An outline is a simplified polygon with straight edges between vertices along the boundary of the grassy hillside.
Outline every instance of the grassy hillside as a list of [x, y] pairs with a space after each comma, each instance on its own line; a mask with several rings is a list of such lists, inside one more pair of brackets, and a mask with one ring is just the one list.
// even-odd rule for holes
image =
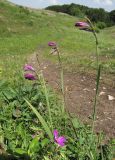
[[[49, 56], [49, 49], [47, 46], [48, 41], [55, 41], [58, 43], [60, 50], [62, 54], [63, 63], [65, 64], [65, 68], [68, 70], [72, 69], [72, 71], [76, 71], [76, 66], [78, 71], [83, 71], [87, 67], [88, 70], [95, 67], [95, 44], [93, 35], [89, 32], [81, 31], [75, 28], [74, 25], [77, 20], [76, 18], [65, 14], [57, 13], [49, 11], [41, 10], [34, 10], [25, 8], [18, 6], [13, 5], [5, 1], [0, 1], [0, 59], [4, 59], [0, 63], [2, 70], [4, 69], [4, 62], [8, 69], [13, 68], [11, 67], [20, 64], [20, 58], [22, 63], [26, 54], [30, 54], [39, 49], [41, 54], [50, 59], [55, 60], [55, 57]], [[115, 48], [114, 43], [115, 45], [115, 26], [101, 31], [98, 35], [100, 43], [99, 45], [100, 51], [100, 58], [103, 64], [104, 70], [108, 73], [114, 73], [115, 69], [115, 58], [114, 54]], [[14, 65], [10, 65], [11, 61]], [[12, 70], [6, 74], [10, 74]], [[9, 63], [10, 58], [10, 64]]]

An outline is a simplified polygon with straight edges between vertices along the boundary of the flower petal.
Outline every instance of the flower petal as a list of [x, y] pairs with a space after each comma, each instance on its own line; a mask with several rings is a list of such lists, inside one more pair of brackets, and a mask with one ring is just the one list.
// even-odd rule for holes
[[30, 65], [26, 64], [24, 67], [24, 70], [27, 71], [35, 71], [33, 67]]
[[75, 25], [77, 27], [90, 27], [88, 23], [84, 22], [76, 22]]
[[56, 43], [54, 42], [48, 42], [48, 46], [53, 46], [51, 47], [56, 46]]
[[53, 133], [55, 139], [59, 138], [58, 137], [58, 131], [56, 130], [54, 130]]
[[65, 145], [66, 139], [66, 138], [62, 136], [58, 138], [57, 137], [56, 141], [59, 145], [63, 147]]
[[33, 74], [29, 73], [25, 73], [27, 74], [24, 74], [25, 79], [32, 80], [36, 80], [36, 78]]

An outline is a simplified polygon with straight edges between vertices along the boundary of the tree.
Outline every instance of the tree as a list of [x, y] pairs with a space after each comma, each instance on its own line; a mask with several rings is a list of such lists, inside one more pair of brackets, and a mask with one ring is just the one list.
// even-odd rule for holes
[[115, 10], [114, 10], [109, 13], [110, 17], [110, 19], [115, 25]]
[[75, 6], [70, 6], [69, 9], [69, 14], [75, 16], [80, 16], [82, 14], [79, 8]]
[[[52, 10], [54, 11], [66, 13], [71, 15], [74, 16], [82, 17], [86, 15], [87, 16], [91, 19], [91, 21], [95, 23], [101, 22], [101, 26], [108, 26], [108, 27], [113, 25], [114, 23], [115, 25], [115, 10], [111, 11], [110, 13], [106, 11], [102, 8], [90, 8], [86, 6], [82, 5], [78, 5], [78, 4], [71, 3], [70, 5], [64, 4], [66, 5], [56, 5], [47, 7], [46, 9]], [[98, 24], [100, 27], [100, 23]]]

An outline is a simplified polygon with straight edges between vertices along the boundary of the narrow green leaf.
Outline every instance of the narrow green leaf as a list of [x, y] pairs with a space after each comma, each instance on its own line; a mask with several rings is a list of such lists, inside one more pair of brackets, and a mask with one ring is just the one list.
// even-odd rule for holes
[[49, 139], [45, 138], [46, 139], [43, 139], [41, 143], [42, 147], [46, 147], [44, 146], [48, 145], [49, 141], [50, 143]]
[[73, 118], [72, 121], [73, 125], [75, 128], [79, 128], [80, 125], [77, 119], [78, 118]]
[[35, 108], [36, 107], [34, 107], [25, 99], [24, 99], [29, 106], [36, 115], [39, 120], [41, 123], [44, 129], [48, 135], [51, 140], [53, 140], [53, 135], [48, 125], [44, 119], [40, 114]]
[[16, 153], [22, 155], [22, 154], [26, 154], [28, 153], [24, 150], [20, 148], [16, 148], [15, 151]]
[[29, 146], [28, 154], [35, 153], [40, 150], [40, 146], [39, 141], [40, 138], [39, 137], [35, 137], [32, 141]]
[[48, 158], [49, 157], [44, 156], [44, 160], [52, 160]]

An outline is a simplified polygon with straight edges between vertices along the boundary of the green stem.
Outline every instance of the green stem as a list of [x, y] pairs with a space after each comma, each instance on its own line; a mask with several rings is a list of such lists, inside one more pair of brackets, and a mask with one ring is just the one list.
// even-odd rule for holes
[[53, 133], [53, 123], [51, 113], [51, 111], [49, 99], [47, 88], [45, 82], [43, 75], [42, 76], [43, 82], [43, 86], [46, 100], [47, 105], [49, 114], [49, 118], [52, 131]]
[[92, 23], [91, 26], [93, 30], [93, 34], [95, 38], [96, 48], [96, 59], [97, 65], [97, 69], [98, 71], [99, 64], [99, 60], [98, 47], [98, 40], [97, 35], [93, 26], [92, 27]]
[[96, 92], [94, 101], [93, 110], [93, 117], [92, 130], [92, 135], [94, 131], [94, 124], [96, 117], [96, 108], [98, 96], [99, 86], [100, 80], [101, 66], [100, 64], [97, 71], [96, 87]]
[[[53, 133], [53, 123], [52, 118], [50, 105], [48, 93], [47, 89], [44, 78], [42, 70], [40, 69], [41, 79], [37, 73], [37, 75], [39, 79], [40, 83], [43, 87], [43, 89], [45, 96], [48, 110], [50, 123], [52, 131]], [[36, 54], [36, 58], [39, 66], [39, 69], [41, 66], [39, 60], [38, 54]]]
[[89, 18], [86, 17], [86, 19], [88, 22], [93, 32], [92, 32], [94, 36], [96, 45], [96, 55], [97, 69], [97, 73], [96, 86], [96, 90], [94, 102], [93, 109], [93, 116], [92, 131], [92, 135], [93, 137], [94, 128], [94, 124], [96, 117], [96, 108], [98, 96], [99, 85], [100, 79], [101, 65], [99, 65], [99, 60], [98, 47], [98, 43], [99, 45], [97, 35], [96, 33], [93, 25]]
[[99, 65], [99, 60], [98, 47], [99, 42], [98, 41], [97, 35], [95, 31], [94, 27], [92, 23], [88, 17], [85, 17], [89, 24], [92, 30], [92, 32], [94, 36], [96, 45], [96, 56], [97, 66], [97, 70]]
[[65, 111], [65, 105], [66, 101], [65, 103], [65, 97], [64, 84], [64, 76], [63, 67], [61, 59], [60, 53], [57, 47], [56, 49], [58, 56], [59, 65], [61, 70], [61, 90], [63, 98], [63, 104], [62, 113], [66, 112]]
[[98, 47], [98, 43], [96, 41], [96, 56], [97, 68], [98, 69], [99, 64], [99, 60]]
[[78, 137], [78, 135], [76, 129], [73, 124], [72, 119], [72, 117], [69, 111], [68, 110], [69, 119], [71, 124], [76, 137], [77, 139]]

